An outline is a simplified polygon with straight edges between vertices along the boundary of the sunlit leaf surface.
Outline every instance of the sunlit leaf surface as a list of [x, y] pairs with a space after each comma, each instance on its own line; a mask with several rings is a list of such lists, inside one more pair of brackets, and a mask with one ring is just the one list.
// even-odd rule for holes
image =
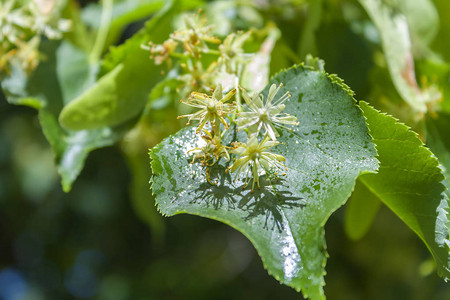
[[[376, 152], [368, 134], [364, 119], [347, 88], [337, 78], [318, 71], [301, 67], [294, 67], [273, 77], [271, 83], [284, 83], [281, 94], [289, 90], [293, 97], [286, 103], [286, 111], [296, 116], [301, 124], [291, 132], [283, 131], [276, 151], [286, 157], [287, 175], [276, 178], [261, 176], [261, 188], [251, 193], [249, 188], [244, 189], [241, 180], [233, 182], [231, 176], [224, 172], [228, 163], [223, 161], [211, 170], [211, 179], [218, 181], [215, 186], [208, 183], [200, 164], [191, 164], [187, 151], [194, 149], [199, 141], [194, 128], [188, 127], [171, 136], [151, 150], [153, 176], [152, 185], [158, 207], [164, 215], [187, 213], [215, 219], [230, 225], [248, 237], [258, 251], [269, 273], [283, 283], [303, 292], [304, 296], [319, 299], [324, 297], [323, 289], [326, 259], [327, 255], [323, 227], [330, 215], [346, 201], [353, 189], [356, 177], [362, 172], [375, 171], [377, 167]], [[243, 135], [238, 133], [238, 138], [242, 139]], [[263, 94], [268, 92], [267, 86]]]

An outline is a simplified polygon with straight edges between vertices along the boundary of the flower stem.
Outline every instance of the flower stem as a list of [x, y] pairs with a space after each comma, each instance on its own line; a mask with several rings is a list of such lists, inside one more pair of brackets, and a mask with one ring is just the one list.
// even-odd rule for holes
[[97, 33], [96, 39], [89, 58], [91, 63], [96, 63], [101, 57], [105, 44], [109, 30], [110, 25], [112, 17], [113, 4], [113, 0], [102, 0], [102, 5], [103, 5], [101, 18], [101, 22], [100, 27]]
[[242, 111], [241, 95], [240, 90], [240, 86], [242, 74], [243, 72], [242, 73], [243, 67], [242, 69], [242, 64], [236, 62], [235, 71], [236, 69], [235, 84], [236, 93], [235, 97], [236, 99], [237, 111], [238, 113]]
[[202, 50], [203, 53], [208, 54], [216, 55], [220, 56], [221, 54], [219, 51], [210, 49], [206, 49], [208, 50]]

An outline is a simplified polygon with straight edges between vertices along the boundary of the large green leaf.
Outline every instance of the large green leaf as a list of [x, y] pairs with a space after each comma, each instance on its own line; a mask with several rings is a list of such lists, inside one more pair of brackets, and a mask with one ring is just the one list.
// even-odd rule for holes
[[[259, 253], [269, 273], [283, 283], [303, 292], [305, 296], [315, 299], [324, 299], [323, 288], [327, 253], [324, 237], [324, 226], [329, 216], [345, 202], [352, 192], [357, 177], [361, 172], [375, 171], [377, 167], [376, 152], [368, 134], [365, 122], [348, 89], [338, 78], [319, 71], [297, 66], [279, 74], [272, 79], [271, 83], [284, 83], [280, 95], [289, 90], [292, 96], [286, 103], [286, 111], [296, 116], [301, 124], [291, 132], [282, 130], [281, 143], [275, 151], [286, 157], [287, 175], [277, 179], [261, 176], [262, 188], [251, 193], [249, 189], [242, 189], [242, 182], [232, 182], [230, 175], [223, 172], [228, 163], [222, 162], [211, 170], [212, 179], [219, 181], [217, 186], [210, 185], [206, 179], [204, 170], [197, 164], [191, 164], [187, 151], [195, 147], [199, 140], [194, 128], [188, 127], [171, 136], [152, 149], [150, 154], [153, 173], [152, 186], [158, 207], [162, 214], [171, 216], [182, 212], [215, 219], [234, 227], [248, 237]], [[268, 94], [267, 86], [262, 94]]]
[[406, 223], [424, 242], [434, 257], [437, 264], [439, 274], [447, 280], [450, 275], [450, 257], [448, 237], [447, 219], [448, 197], [444, 192], [445, 188], [442, 182], [444, 178], [437, 159], [423, 144], [414, 132], [410, 131], [408, 127], [390, 116], [382, 114], [362, 101], [361, 107], [367, 120], [368, 125], [379, 155], [380, 167], [378, 174], [364, 174], [359, 178], [366, 186], [373, 193]]

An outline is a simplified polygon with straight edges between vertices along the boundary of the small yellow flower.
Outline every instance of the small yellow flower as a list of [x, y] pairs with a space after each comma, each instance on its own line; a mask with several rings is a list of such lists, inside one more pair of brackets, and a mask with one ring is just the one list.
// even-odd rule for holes
[[230, 158], [228, 151], [229, 147], [223, 145], [221, 141], [221, 137], [218, 135], [213, 136], [209, 132], [205, 131], [203, 132], [207, 134], [201, 136], [203, 143], [199, 147], [189, 150], [188, 153], [193, 151], [193, 159], [191, 163], [194, 163], [196, 159], [200, 159], [201, 165], [208, 167], [212, 166], [221, 158], [219, 157], [224, 157], [229, 162]]
[[269, 149], [279, 144], [277, 141], [270, 140], [268, 136], [265, 136], [261, 143], [258, 143], [257, 136], [256, 134], [250, 136], [247, 143], [236, 143], [237, 147], [233, 150], [231, 150], [231, 153], [238, 155], [238, 158], [231, 167], [231, 172], [236, 172], [236, 177], [243, 173], [245, 182], [244, 189], [253, 177], [252, 191], [254, 190], [255, 182], [260, 189], [259, 176], [260, 172], [265, 171], [267, 172], [273, 169], [287, 168], [280, 162], [285, 162], [285, 158], [281, 155], [269, 152]]
[[178, 44], [178, 42], [177, 42], [172, 39], [169, 39], [165, 41], [164, 40], [163, 44], [154, 44], [151, 42], [148, 43], [148, 47], [147, 45], [141, 45], [141, 48], [149, 51], [150, 53], [150, 58], [154, 60], [156, 65], [160, 65], [165, 61], [166, 61], [170, 69], [171, 65], [171, 61], [170, 56], [175, 50]]
[[225, 128], [230, 127], [224, 118], [224, 116], [235, 110], [235, 104], [226, 103], [232, 98], [235, 93], [235, 89], [232, 90], [225, 95], [222, 92], [222, 86], [219, 84], [211, 96], [193, 91], [187, 101], [180, 100], [181, 102], [187, 105], [198, 109], [197, 111], [191, 114], [180, 116], [178, 118], [188, 117], [188, 124], [190, 124], [191, 120], [199, 120], [199, 125], [196, 132], [199, 133], [208, 122], [212, 125], [220, 125], [215, 122], [221, 122]]
[[296, 117], [285, 113], [281, 113], [285, 108], [283, 102], [290, 98], [291, 95], [287, 92], [277, 100], [273, 100], [278, 91], [282, 87], [281, 83], [278, 88], [273, 83], [269, 91], [267, 100], [265, 104], [262, 103], [264, 99], [263, 95], [256, 95], [251, 99], [244, 89], [242, 89], [242, 95], [251, 112], [240, 112], [238, 119], [234, 122], [238, 125], [238, 129], [250, 128], [252, 133], [253, 132], [259, 133], [262, 127], [272, 140], [275, 141], [279, 134], [274, 125], [287, 129], [287, 127], [281, 124], [292, 125], [298, 125], [297, 119]]
[[188, 151], [188, 155], [191, 151], [193, 155], [193, 157], [191, 163], [192, 164], [198, 159], [200, 159], [200, 162], [202, 166], [210, 166], [214, 164], [214, 153], [216, 148], [215, 144], [210, 141], [212, 140], [207, 137], [209, 136], [202, 136], [202, 142], [203, 142], [201, 146], [194, 148]]

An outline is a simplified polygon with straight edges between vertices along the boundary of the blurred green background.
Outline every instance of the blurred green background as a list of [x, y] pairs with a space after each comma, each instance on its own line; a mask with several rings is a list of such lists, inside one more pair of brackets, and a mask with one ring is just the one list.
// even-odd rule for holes
[[[86, 165], [70, 193], [64, 193], [60, 185], [51, 150], [40, 129], [36, 111], [30, 108], [9, 105], [1, 94], [0, 105], [0, 300], [29, 299], [298, 299], [302, 296], [289, 287], [281, 285], [264, 270], [261, 260], [248, 240], [234, 229], [215, 221], [187, 215], [166, 218], [156, 215], [152, 199], [138, 204], [130, 199], [130, 186], [134, 182], [129, 167], [134, 161], [127, 161], [122, 154], [124, 145], [118, 145], [94, 151], [87, 160]], [[359, 241], [350, 241], [344, 233], [345, 206], [332, 215], [326, 226], [326, 237], [329, 255], [325, 291], [330, 299], [450, 299], [450, 289], [436, 274], [431, 256], [419, 238], [387, 208], [382, 207], [369, 233]], [[370, 98], [374, 74], [372, 57], [375, 51], [373, 43], [348, 25], [343, 17], [334, 13], [330, 3], [317, 30], [316, 53], [325, 60], [327, 72], [339, 74], [355, 91], [358, 99]], [[305, 20], [290, 20], [278, 23], [285, 37], [284, 42], [297, 44], [298, 34], [295, 26]], [[166, 126], [157, 122], [167, 114], [155, 111], [153, 126]], [[148, 195], [148, 187], [145, 170], [141, 180], [144, 195]], [[128, 27], [121, 40], [125, 40], [140, 23]], [[160, 129], [162, 135], [177, 130], [176, 126]], [[275, 67], [287, 63], [275, 59], [272, 63]], [[441, 11], [441, 19], [445, 19], [450, 12]]]

